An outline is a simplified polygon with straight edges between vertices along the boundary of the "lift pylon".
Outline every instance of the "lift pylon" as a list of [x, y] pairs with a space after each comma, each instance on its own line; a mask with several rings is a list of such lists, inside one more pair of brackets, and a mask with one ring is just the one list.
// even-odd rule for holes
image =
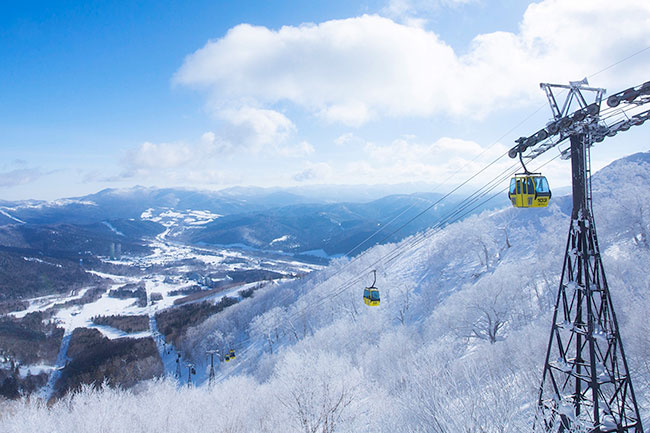
[[[556, 300], [552, 326], [539, 393], [538, 408], [533, 431], [546, 433], [581, 432], [587, 433], [626, 432], [643, 433], [638, 407], [600, 254], [591, 204], [590, 150], [595, 132], [601, 127], [598, 113], [604, 89], [588, 88], [585, 80], [566, 86], [541, 84], [546, 93], [554, 115], [554, 123], [547, 125], [547, 129], [559, 128], [550, 132], [559, 135], [560, 141], [543, 143], [537, 150], [538, 154], [566, 138], [570, 138], [570, 148], [563, 152], [571, 157], [572, 167], [573, 208], [559, 289]], [[569, 90], [564, 103], [560, 109], [553, 92], [554, 87]], [[596, 103], [588, 104], [582, 91], [595, 92]], [[572, 101], [577, 101], [581, 108], [572, 115], [568, 115]], [[525, 140], [519, 140], [522, 147]]]
[[219, 354], [219, 350], [217, 349], [211, 349], [213, 350], [209, 350], [205, 352], [210, 355], [210, 360], [209, 381], [209, 385], [213, 385], [215, 381], [214, 357], [215, 353], [216, 354], [218, 359]]

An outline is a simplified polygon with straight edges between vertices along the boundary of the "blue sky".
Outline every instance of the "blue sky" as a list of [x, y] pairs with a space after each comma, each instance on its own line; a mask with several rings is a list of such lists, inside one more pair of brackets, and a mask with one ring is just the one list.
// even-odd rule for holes
[[[643, 0], [608, 1], [592, 0], [530, 2], [513, 0], [388, 0], [384, 1], [273, 2], [263, 1], [16, 2], [0, 4], [0, 199], [53, 199], [136, 185], [218, 189], [234, 185], [285, 186], [311, 184], [371, 184], [421, 182], [439, 185], [442, 190], [464, 179], [512, 145], [513, 140], [541, 128], [550, 116], [539, 81], [564, 82], [589, 76], [592, 85], [615, 91], [650, 80], [650, 49], [597, 75], [593, 74], [650, 45], [650, 6]], [[606, 141], [592, 152], [594, 169], [629, 153], [650, 150], [650, 130], [646, 125]], [[545, 167], [552, 185], [568, 185], [568, 162], [557, 160]]]

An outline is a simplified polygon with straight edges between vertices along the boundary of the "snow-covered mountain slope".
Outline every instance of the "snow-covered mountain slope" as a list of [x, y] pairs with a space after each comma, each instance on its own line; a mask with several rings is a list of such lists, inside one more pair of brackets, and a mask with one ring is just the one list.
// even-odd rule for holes
[[[7, 431], [119, 431], [136, 427], [142, 431], [289, 432], [502, 432], [529, 431], [533, 419], [554, 300], [558, 286], [569, 223], [565, 198], [555, 197], [550, 208], [534, 210], [505, 209], [483, 213], [440, 229], [412, 236], [396, 244], [379, 245], [352, 259], [338, 259], [330, 267], [297, 280], [258, 290], [254, 296], [228, 308], [188, 331], [183, 352], [192, 353], [200, 369], [206, 370], [205, 349], [237, 349], [237, 360], [218, 364], [217, 384], [177, 389], [171, 381], [148, 383], [136, 391], [87, 390], [47, 407], [33, 402], [7, 402], [2, 406], [0, 425]], [[637, 179], [650, 180], [650, 163], [632, 159], [619, 161], [594, 177], [594, 210], [603, 259], [644, 424], [650, 424], [650, 326], [646, 318], [650, 303], [650, 280], [647, 276], [650, 252], [643, 233], [650, 227], [650, 206], [641, 193], [625, 181], [632, 171]], [[379, 307], [371, 308], [362, 304], [362, 288], [372, 283], [372, 269], [377, 269], [377, 285], [383, 297]]]
[[[90, 231], [106, 237], [102, 230], [110, 230], [112, 235], [133, 235], [138, 229], [142, 235], [161, 225], [170, 229], [169, 235], [177, 240], [195, 244], [238, 245], [256, 249], [298, 253], [321, 251], [326, 255], [343, 255], [364, 240], [363, 250], [382, 241], [395, 241], [422, 230], [433, 223], [446, 209], [463, 198], [453, 196], [440, 203], [441, 193], [394, 194], [368, 202], [323, 201], [315, 191], [316, 196], [292, 194], [291, 189], [233, 188], [215, 192], [167, 188], [163, 189], [136, 187], [128, 189], [107, 189], [91, 195], [48, 202], [34, 201], [0, 203], [0, 229], [25, 232], [43, 227], [60, 230], [63, 225], [73, 232]], [[384, 240], [384, 235], [372, 236], [379, 227], [394, 219], [398, 223], [407, 221], [431, 205], [431, 210], [401, 231]], [[129, 234], [121, 230], [123, 226], [130, 228]], [[0, 245], [5, 245], [1, 235]]]
[[109, 219], [120, 219], [137, 218], [149, 208], [157, 209], [162, 208], [175, 209], [180, 211], [188, 209], [195, 210], [205, 210], [219, 214], [228, 214], [263, 209], [271, 207], [305, 202], [306, 198], [288, 193], [273, 191], [261, 191], [253, 190], [239, 193], [226, 190], [222, 192], [202, 191], [173, 188], [155, 188], [135, 187], [126, 189], [107, 189], [86, 196], [49, 201], [28, 201], [0, 204], [1, 209], [15, 218], [34, 224], [51, 224], [62, 223], [89, 224]]
[[[193, 243], [230, 244], [241, 244], [255, 248], [288, 252], [308, 252], [321, 249], [328, 255], [334, 256], [360, 252], [380, 242], [398, 241], [411, 234], [419, 232], [433, 224], [463, 199], [457, 195], [442, 201], [443, 194], [431, 193], [406, 194], [388, 196], [366, 203], [299, 204], [258, 211], [224, 216], [192, 231], [185, 239]], [[412, 221], [401, 230], [391, 233], [395, 227], [403, 226], [407, 221]], [[377, 233], [377, 229], [385, 227], [391, 222], [392, 228]], [[494, 208], [496, 204], [490, 203], [488, 208]], [[474, 211], [479, 212], [487, 207], [483, 207]], [[422, 214], [419, 218], [413, 219], [418, 214]]]

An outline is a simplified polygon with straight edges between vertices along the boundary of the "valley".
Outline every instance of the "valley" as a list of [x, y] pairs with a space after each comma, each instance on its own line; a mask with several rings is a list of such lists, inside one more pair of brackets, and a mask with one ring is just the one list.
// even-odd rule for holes
[[[12, 312], [11, 303], [7, 301], [6, 314], [0, 318], [0, 367], [5, 373], [4, 387], [0, 387], [5, 397], [34, 392], [47, 400], [53, 396], [60, 396], [84, 383], [107, 380], [115, 385], [131, 386], [139, 381], [153, 377], [176, 374], [176, 359], [181, 363], [188, 361], [173, 348], [189, 326], [196, 325], [221, 309], [251, 295], [259, 287], [293, 279], [323, 267], [326, 261], [315, 257], [296, 258], [291, 255], [242, 249], [187, 245], [174, 240], [172, 234], [184, 230], [168, 212], [160, 219], [166, 230], [143, 242], [150, 254], [116, 254], [113, 247], [113, 257], [106, 256], [83, 260], [77, 266], [94, 282], [47, 295], [13, 301], [16, 308]], [[45, 352], [30, 353], [34, 337], [50, 348]], [[58, 266], [43, 259], [25, 257], [26, 262]], [[29, 336], [43, 326], [50, 328], [46, 335]], [[40, 377], [40, 388], [29, 387], [34, 375]], [[122, 365], [118, 370], [109, 366], [118, 357]], [[123, 374], [117, 372], [136, 368], [140, 373]], [[111, 225], [110, 230], [122, 238], [126, 236]], [[42, 375], [49, 375], [48, 383], [43, 383]], [[170, 319], [170, 310], [176, 311], [176, 317]]]

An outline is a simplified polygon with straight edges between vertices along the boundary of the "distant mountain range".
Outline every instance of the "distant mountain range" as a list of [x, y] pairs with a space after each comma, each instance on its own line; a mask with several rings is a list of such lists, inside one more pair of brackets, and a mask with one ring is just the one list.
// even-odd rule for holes
[[124, 189], [105, 189], [96, 193], [80, 197], [67, 198], [51, 201], [28, 200], [20, 201], [0, 201], [0, 225], [17, 223], [54, 224], [61, 222], [86, 224], [101, 221], [123, 218], [138, 218], [146, 209], [205, 210], [222, 215], [252, 212], [300, 204], [328, 204], [345, 202], [356, 203], [365, 203], [391, 195], [405, 195], [404, 190], [426, 191], [432, 187], [418, 184], [419, 190], [415, 184], [402, 186], [380, 185], [371, 186], [329, 185], [284, 188], [236, 187], [215, 191], [206, 191], [177, 188], [136, 187]]
[[306, 198], [283, 192], [270, 192], [265, 194], [252, 190], [242, 193], [232, 190], [213, 192], [166, 188], [162, 189], [154, 188], [135, 187], [127, 189], [108, 189], [82, 197], [70, 198], [46, 202], [42, 201], [5, 202], [0, 205], [0, 223], [6, 224], [20, 221], [36, 224], [51, 224], [64, 223], [87, 224], [116, 219], [140, 218], [141, 214], [148, 209], [206, 210], [219, 214], [230, 214], [304, 202]]
[[[26, 226], [8, 231], [14, 234], [4, 233], [4, 242], [18, 231], [26, 233], [39, 232], [32, 226], [44, 226], [61, 233], [62, 238], [83, 236], [116, 239], [128, 246], [129, 241], [159, 233], [168, 228], [177, 240], [197, 244], [234, 245], [251, 248], [294, 253], [311, 252], [317, 254], [336, 255], [345, 254], [357, 245], [356, 253], [380, 241], [396, 241], [430, 226], [442, 218], [448, 209], [462, 200], [461, 196], [449, 197], [438, 204], [443, 195], [433, 193], [396, 194], [365, 202], [330, 202], [328, 195], [334, 196], [327, 187], [300, 190], [304, 195], [276, 188], [232, 188], [215, 192], [167, 188], [163, 189], [137, 187], [128, 189], [106, 189], [91, 195], [48, 202], [40, 201], [0, 202], [0, 226]], [[432, 208], [402, 231], [396, 229], [427, 208]], [[361, 196], [360, 187], [341, 187], [348, 196]], [[380, 187], [370, 187], [366, 197], [377, 195]], [[507, 200], [503, 198], [488, 206], [502, 206]], [[78, 245], [78, 240], [73, 240], [68, 246]], [[33, 235], [29, 244], [34, 244]], [[481, 211], [485, 206], [473, 210]], [[91, 252], [99, 253], [96, 248]], [[137, 224], [145, 221], [149, 224]]]
[[[393, 195], [366, 203], [299, 204], [260, 211], [225, 216], [207, 224], [199, 230], [192, 230], [186, 238], [190, 243], [227, 244], [242, 244], [250, 247], [291, 252], [323, 252], [328, 255], [336, 255], [349, 253], [356, 254], [377, 243], [396, 241], [429, 227], [444, 217], [462, 198], [455, 197], [440, 201], [442, 194], [425, 193], [408, 195]], [[400, 230], [399, 228], [425, 210], [424, 214]]]

